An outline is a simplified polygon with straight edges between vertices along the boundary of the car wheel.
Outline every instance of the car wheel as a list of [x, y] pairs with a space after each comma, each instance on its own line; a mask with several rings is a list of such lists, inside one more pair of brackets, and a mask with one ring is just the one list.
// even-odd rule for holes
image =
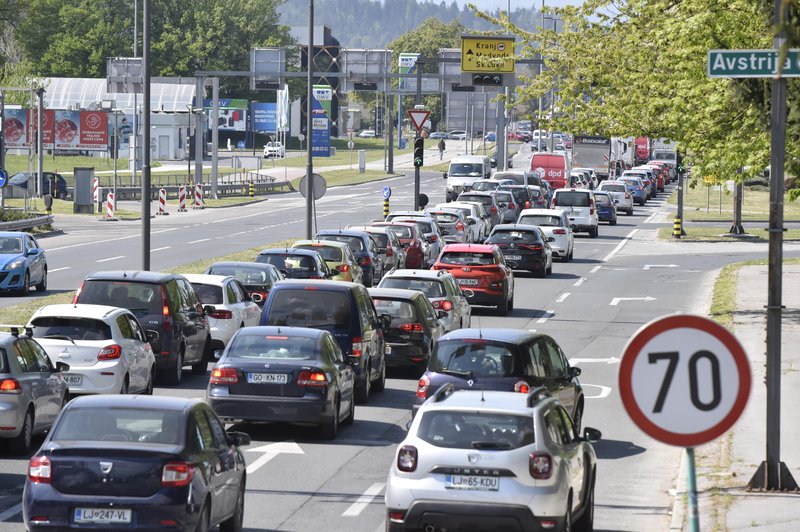
[[512, 294], [508, 304], [508, 310], [511, 311], [514, 309], [514, 295], [512, 291]]
[[334, 410], [334, 415], [327, 422], [320, 426], [320, 434], [323, 439], [329, 439], [327, 440], [335, 439], [338, 432], [340, 402], [338, 396], [335, 401]]
[[206, 500], [201, 508], [197, 525], [194, 532], [208, 532], [210, 525], [210, 510]]
[[369, 375], [370, 371], [369, 366], [365, 369], [364, 378], [364, 383], [360, 386], [356, 386], [355, 390], [356, 400], [361, 403], [367, 403], [369, 398], [371, 384]]
[[243, 528], [245, 486], [243, 484], [239, 489], [237, 495], [236, 504], [233, 515], [228, 519], [219, 524], [220, 532], [241, 532]]
[[30, 278], [30, 273], [26, 270], [24, 277], [22, 286], [18, 290], [18, 296], [24, 296], [28, 295], [29, 290]]
[[573, 417], [573, 425], [576, 433], [580, 434], [582, 426], [582, 422], [583, 412], [584, 407], [582, 403], [580, 403]]
[[129, 380], [127, 375], [123, 378], [123, 382], [120, 389], [119, 394], [124, 395], [128, 394], [129, 388]]
[[535, 277], [540, 278], [546, 278], [547, 273], [547, 269], [546, 266], [542, 266], [540, 269], [534, 270], [535, 276]]
[[67, 199], [67, 191], [63, 190], [61, 190], [57, 192], [57, 198], [63, 201]]
[[592, 474], [592, 478], [588, 479], [587, 488], [583, 512], [581, 516], [576, 523], [574, 528], [576, 532], [593, 532], [594, 504], [594, 477]]
[[633, 215], [633, 207], [630, 207], [627, 211], [626, 215], [631, 216]]
[[23, 425], [19, 435], [9, 440], [8, 444], [11, 452], [16, 455], [21, 455], [25, 454], [29, 451], [31, 444], [33, 428], [33, 413], [31, 408], [29, 408], [26, 413]]
[[548, 275], [552, 275], [552, 257], [550, 263], [546, 268], [546, 274]]
[[373, 385], [373, 390], [376, 392], [380, 392], [384, 391], [385, 387], [386, 375], [386, 370], [385, 359], [381, 366], [381, 370], [380, 375], [377, 381]]
[[615, 216], [610, 222], [610, 226], [611, 225], [613, 226], [617, 224], [617, 220]]
[[598, 227], [596, 226], [590, 230], [590, 237], [592, 238], [596, 238], [598, 235]]
[[175, 385], [179, 385], [182, 379], [183, 369], [184, 356], [182, 347], [177, 356], [175, 366], [172, 370], [166, 377], [167, 384]]
[[143, 395], [152, 395], [154, 390], [155, 368], [152, 368], [150, 372], [147, 384], [145, 390], [143, 391]]
[[508, 313], [508, 301], [507, 297], [504, 296], [501, 302], [497, 306], [498, 313], [502, 316], [506, 316]]
[[571, 509], [572, 503], [571, 499], [572, 497], [571, 493], [569, 499], [568, 497], [566, 512], [565, 514], [563, 528], [562, 527], [563, 532], [572, 532], [572, 511]]
[[209, 336], [205, 342], [202, 356], [201, 360], [197, 363], [191, 366], [191, 370], [193, 375], [197, 375], [201, 376], [206, 374], [208, 363], [210, 358], [211, 350], [211, 340]]
[[41, 281], [36, 285], [36, 287], [37, 291], [42, 292], [46, 291], [47, 287], [47, 274], [48, 276], [47, 268], [45, 267]]
[[350, 406], [348, 416], [342, 421], [342, 425], [352, 425], [354, 421], [355, 411], [355, 397], [351, 397]]

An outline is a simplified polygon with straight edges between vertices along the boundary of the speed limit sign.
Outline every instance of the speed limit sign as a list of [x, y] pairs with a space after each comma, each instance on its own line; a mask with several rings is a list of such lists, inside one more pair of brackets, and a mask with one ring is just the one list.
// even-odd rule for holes
[[672, 315], [654, 320], [642, 327], [629, 341], [624, 349], [619, 372], [619, 385], [622, 402], [634, 423], [648, 435], [664, 443], [685, 447], [693, 447], [716, 439], [733, 426], [745, 408], [751, 388], [751, 374], [747, 355], [738, 340], [726, 329], [710, 319], [691, 315]]

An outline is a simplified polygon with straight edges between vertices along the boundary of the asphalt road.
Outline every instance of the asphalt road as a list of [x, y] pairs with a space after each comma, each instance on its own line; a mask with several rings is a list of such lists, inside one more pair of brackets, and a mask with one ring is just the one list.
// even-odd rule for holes
[[[599, 457], [595, 528], [600, 531], [668, 530], [673, 502], [672, 492], [680, 464], [681, 450], [654, 442], [635, 427], [624, 412], [617, 390], [618, 358], [626, 341], [640, 326], [656, 317], [675, 312], [706, 313], [715, 272], [727, 263], [767, 256], [766, 244], [735, 242], [714, 245], [656, 241], [657, 218], [665, 193], [630, 217], [622, 215], [617, 226], [601, 225], [598, 239], [577, 236], [574, 262], [554, 264], [553, 275], [543, 280], [521, 275], [516, 278], [515, 308], [508, 317], [497, 317], [492, 310], [475, 310], [472, 325], [484, 327], [506, 326], [550, 333], [579, 368], [587, 399], [584, 425], [601, 429], [604, 438], [595, 446]], [[417, 381], [412, 375], [390, 374], [385, 392], [373, 395], [368, 405], [357, 406], [355, 425], [343, 428], [336, 442], [320, 441], [310, 428], [280, 425], [242, 426], [254, 439], [245, 452], [249, 465], [245, 528], [251, 531], [357, 530], [371, 532], [384, 529], [383, 491], [396, 443], [403, 438]], [[244, 207], [196, 211], [152, 219], [152, 269], [160, 269], [305, 234], [305, 201], [295, 193]], [[140, 222], [96, 222], [70, 218], [56, 223], [63, 233], [42, 239], [51, 269], [50, 290], [73, 290], [90, 270], [141, 267]], [[381, 182], [331, 189], [317, 206], [319, 228], [334, 228], [379, 218], [382, 210], [381, 188], [392, 186], [392, 209], [411, 208], [414, 178], [402, 177]], [[11, 531], [23, 530], [19, 505], [28, 460], [0, 454], [0, 529]], [[203, 397], [208, 377], [188, 376], [178, 388], [157, 388], [156, 394]], [[435, 203], [443, 199], [444, 183], [439, 174], [423, 173], [422, 189]], [[785, 256], [800, 256], [800, 247], [786, 246]], [[3, 305], [16, 304], [20, 299], [8, 297], [0, 300]]]

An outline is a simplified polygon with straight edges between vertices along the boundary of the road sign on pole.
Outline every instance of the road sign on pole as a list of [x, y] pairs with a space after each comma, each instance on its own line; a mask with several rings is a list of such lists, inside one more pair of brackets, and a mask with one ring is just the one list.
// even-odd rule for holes
[[[777, 78], [779, 69], [778, 50], [772, 49], [756, 49], [752, 50], [709, 50], [707, 56], [707, 73], [709, 77], [722, 78]], [[789, 49], [780, 72], [780, 77], [800, 77], [800, 49]]]
[[421, 130], [424, 124], [430, 115], [430, 110], [408, 110], [407, 113], [411, 120], [417, 131]]
[[490, 74], [495, 73], [513, 73], [515, 68], [515, 37], [485, 36], [477, 36], [461, 35], [461, 71], [465, 72]]
[[672, 445], [690, 447], [706, 443], [720, 436], [734, 424], [741, 414], [748, 400], [751, 384], [751, 374], [747, 355], [739, 342], [728, 330], [709, 319], [690, 315], [674, 315], [656, 319], [642, 327], [627, 344], [624, 350], [619, 375], [620, 396], [629, 415], [640, 429], [657, 440]]

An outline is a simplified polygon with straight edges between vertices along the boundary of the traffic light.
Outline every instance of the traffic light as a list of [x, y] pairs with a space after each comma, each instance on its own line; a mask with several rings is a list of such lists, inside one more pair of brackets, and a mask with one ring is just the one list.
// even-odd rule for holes
[[420, 137], [416, 137], [414, 140], [414, 167], [423, 167], [424, 147], [424, 138]]
[[478, 86], [476, 85], [487, 86], [503, 86], [503, 74], [472, 74], [472, 84]]

